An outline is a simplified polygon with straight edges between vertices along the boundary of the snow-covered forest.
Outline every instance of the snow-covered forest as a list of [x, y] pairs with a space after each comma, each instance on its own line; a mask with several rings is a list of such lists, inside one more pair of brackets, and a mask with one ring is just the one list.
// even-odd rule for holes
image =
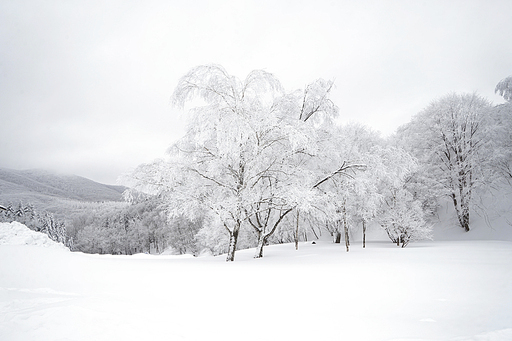
[[[356, 123], [341, 126], [335, 122], [341, 110], [329, 97], [334, 82], [319, 79], [297, 91], [285, 92], [278, 79], [268, 72], [260, 70], [253, 71], [243, 80], [231, 75], [218, 64], [195, 67], [181, 79], [172, 96], [173, 104], [186, 109], [188, 126], [185, 136], [170, 147], [166, 158], [139, 166], [128, 178], [130, 197], [144, 195], [156, 197], [164, 204], [169, 217], [201, 223], [184, 225], [196, 251], [207, 249], [214, 254], [227, 253], [227, 260], [234, 261], [236, 250], [255, 247], [255, 258], [263, 257], [263, 246], [283, 242], [298, 242], [329, 234], [336, 243], [344, 242], [347, 252], [355, 229], [362, 230], [364, 243], [366, 228], [382, 228], [397, 246], [405, 247], [411, 242], [432, 238], [432, 224], [441, 199], [450, 198], [460, 227], [465, 231], [471, 230], [471, 218], [483, 195], [510, 182], [510, 152], [512, 107], [510, 103], [494, 106], [477, 94], [450, 94], [435, 100], [391, 137], [383, 138], [378, 133]], [[511, 89], [509, 76], [497, 84], [496, 90], [508, 101]]]
[[30, 203], [11, 203], [0, 215], [2, 221], [20, 221], [34, 230], [45, 232], [55, 241], [64, 242], [71, 250], [104, 254], [164, 253], [173, 254], [227, 254], [227, 260], [233, 261], [237, 250], [255, 247], [255, 258], [263, 257], [266, 245], [313, 240], [327, 236], [350, 251], [350, 239], [360, 235], [364, 247], [367, 229], [382, 229], [396, 246], [406, 247], [410, 242], [432, 239], [432, 225], [437, 222], [440, 204], [448, 200], [457, 220], [454, 224], [469, 232], [474, 213], [484, 214], [489, 209], [482, 200], [504, 186], [510, 188], [512, 145], [512, 76], [499, 81], [495, 89], [508, 103], [495, 106], [477, 94], [452, 93], [435, 100], [390, 137], [382, 137], [378, 132], [356, 123], [341, 125], [336, 120], [343, 113], [330, 98], [334, 82], [318, 79], [302, 89], [287, 92], [277, 78], [266, 71], [254, 70], [243, 80], [229, 74], [221, 65], [204, 65], [190, 70], [179, 82], [172, 96], [173, 105], [182, 108], [188, 127], [185, 135], [170, 147], [166, 157], [140, 166], [122, 179], [131, 188], [125, 192], [126, 203], [81, 203], [74, 210], [65, 205], [64, 213], [37, 212]]

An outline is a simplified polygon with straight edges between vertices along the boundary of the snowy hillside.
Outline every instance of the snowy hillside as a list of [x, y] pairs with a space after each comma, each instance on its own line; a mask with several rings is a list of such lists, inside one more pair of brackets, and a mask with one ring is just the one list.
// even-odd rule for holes
[[[254, 250], [238, 251], [236, 263], [225, 263], [225, 256], [192, 258], [142, 255], [128, 256], [109, 256], [89, 255], [34, 245], [0, 245], [0, 340], [314, 340], [474, 340], [503, 341], [512, 339], [512, 243], [505, 241], [473, 241], [416, 242], [405, 249], [397, 248], [388, 242], [370, 241], [365, 250], [355, 243], [347, 254], [341, 246], [330, 242], [302, 243], [298, 252], [289, 244], [266, 247], [264, 259], [252, 259]], [[2, 228], [2, 241], [7, 239], [4, 224]]]
[[472, 240], [491, 240], [512, 241], [512, 187], [508, 184], [503, 184], [500, 188], [478, 198], [473, 208], [471, 218], [471, 230], [465, 233], [458, 223], [453, 207], [453, 203], [448, 200], [441, 201], [441, 206], [438, 210], [434, 228], [434, 240], [440, 241], [449, 240], [469, 241]]
[[27, 202], [38, 202], [48, 200], [63, 199], [85, 201], [122, 201], [122, 192], [126, 189], [121, 186], [112, 186], [98, 183], [85, 178], [73, 175], [66, 175], [58, 174], [42, 170], [22, 170], [0, 169], [0, 200], [4, 205], [10, 202], [16, 202], [20, 200]]

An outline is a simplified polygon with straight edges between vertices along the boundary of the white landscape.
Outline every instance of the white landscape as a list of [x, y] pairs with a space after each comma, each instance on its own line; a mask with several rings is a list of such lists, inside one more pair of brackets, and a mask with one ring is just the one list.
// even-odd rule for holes
[[0, 341], [154, 341], [323, 340], [358, 341], [512, 341], [512, 29], [511, 0], [417, 1], [226, 1], [73, 2], [0, 1]]
[[498, 220], [491, 230], [480, 218], [478, 227], [466, 234], [448, 223], [438, 224], [435, 230], [438, 240], [413, 243], [406, 248], [397, 248], [375, 229], [369, 235], [366, 249], [362, 249], [356, 236], [348, 253], [341, 244], [335, 244], [328, 238], [300, 243], [298, 252], [291, 243], [266, 247], [264, 258], [253, 259], [254, 249], [237, 251], [236, 262], [225, 262], [225, 255], [200, 257], [159, 255], [140, 255], [126, 256], [94, 255], [68, 251], [61, 245], [49, 241], [46, 235], [32, 231], [18, 223], [1, 223], [0, 229], [0, 340], [449, 340], [502, 341], [512, 339], [512, 247], [510, 225]]

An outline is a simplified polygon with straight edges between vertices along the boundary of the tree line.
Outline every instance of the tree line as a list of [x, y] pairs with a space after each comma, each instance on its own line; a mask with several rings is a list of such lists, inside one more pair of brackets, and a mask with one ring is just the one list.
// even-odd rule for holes
[[53, 214], [46, 211], [37, 212], [32, 204], [25, 204], [19, 201], [17, 204], [9, 203], [0, 211], [0, 222], [9, 222], [16, 221], [25, 225], [35, 231], [47, 234], [50, 239], [58, 243], [62, 243], [68, 247], [72, 246], [72, 240], [68, 237], [65, 224], [63, 221], [59, 221]]
[[[287, 93], [274, 75], [261, 70], [252, 71], [243, 81], [229, 74], [219, 65], [207, 65], [194, 68], [181, 78], [172, 96], [172, 102], [179, 107], [190, 106], [186, 135], [170, 147], [167, 157], [138, 167], [131, 176], [131, 186], [135, 190], [159, 196], [168, 208], [169, 216], [182, 216], [192, 221], [202, 219], [203, 225], [197, 235], [226, 252], [228, 261], [233, 261], [241, 235], [251, 236], [257, 258], [263, 256], [263, 248], [280, 229], [289, 229], [296, 222], [295, 241], [299, 240], [300, 221], [308, 221], [330, 232], [338, 242], [343, 235], [348, 252], [350, 229], [360, 223], [364, 234], [369, 223], [377, 223], [386, 231], [391, 241], [404, 248], [411, 241], [431, 238], [431, 226], [428, 222], [429, 215], [436, 210], [439, 197], [450, 197], [461, 227], [467, 232], [470, 228], [470, 211], [475, 192], [491, 188], [494, 183], [508, 174], [510, 158], [506, 143], [510, 142], [510, 104], [497, 108], [476, 94], [451, 94], [433, 102], [389, 139], [382, 139], [377, 133], [358, 125], [337, 126], [339, 109], [329, 98], [334, 83], [320, 79], [299, 90]], [[501, 81], [496, 91], [510, 92], [509, 83]]]
[[302, 89], [287, 93], [277, 78], [266, 71], [255, 70], [242, 80], [229, 74], [218, 64], [195, 67], [181, 78], [172, 96], [172, 103], [180, 108], [191, 107], [187, 114], [187, 129], [185, 135], [171, 146], [165, 158], [138, 167], [124, 181], [130, 188], [125, 194], [128, 204], [123, 207], [90, 208], [67, 219], [65, 239], [73, 250], [94, 253], [131, 254], [140, 252], [159, 253], [167, 249], [174, 253], [226, 253], [228, 261], [234, 261], [236, 250], [254, 247], [256, 258], [263, 257], [265, 245], [280, 243], [298, 243], [328, 233], [336, 243], [344, 242], [346, 250], [350, 250], [350, 239], [357, 227], [361, 227], [363, 248], [366, 241], [366, 230], [371, 227], [382, 228], [394, 244], [403, 247], [414, 241], [432, 238], [432, 218], [442, 198], [449, 198], [460, 227], [465, 231], [471, 230], [471, 213], [478, 195], [512, 180], [512, 76], [498, 83], [496, 90], [508, 102], [495, 106], [477, 94], [449, 94], [433, 101], [389, 138], [382, 138], [379, 133], [358, 124], [338, 125], [339, 109], [330, 98], [334, 82], [319, 79]]

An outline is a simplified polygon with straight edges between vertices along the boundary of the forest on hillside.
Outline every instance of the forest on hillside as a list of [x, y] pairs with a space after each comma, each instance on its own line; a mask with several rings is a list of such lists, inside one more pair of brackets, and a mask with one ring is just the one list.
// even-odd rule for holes
[[[386, 232], [391, 242], [403, 247], [414, 241], [432, 238], [432, 221], [441, 199], [449, 199], [461, 230], [470, 231], [473, 211], [478, 198], [504, 185], [509, 186], [512, 176], [512, 75], [499, 82], [494, 90], [506, 100], [506, 104], [494, 105], [476, 93], [451, 93], [436, 99], [392, 135], [384, 139], [378, 132], [358, 124], [337, 125], [336, 120], [343, 113], [330, 98], [334, 82], [320, 79], [299, 90], [287, 93], [277, 78], [266, 71], [254, 70], [243, 80], [231, 75], [218, 64], [195, 67], [181, 78], [172, 96], [173, 105], [187, 109], [188, 126], [185, 135], [171, 146], [165, 158], [141, 165], [123, 180], [129, 188], [125, 193], [126, 205], [108, 203], [84, 205], [83, 210], [53, 225], [62, 227], [57, 237], [72, 249], [84, 252], [120, 254], [173, 252], [178, 254], [227, 253], [227, 260], [234, 261], [236, 250], [256, 247], [255, 257], [262, 257], [265, 245], [314, 239], [328, 233], [337, 244], [343, 242], [349, 252], [351, 231], [360, 227], [364, 238], [367, 228], [376, 226]], [[19, 205], [2, 213], [4, 220], [26, 219], [30, 228], [49, 232], [52, 226]]]

